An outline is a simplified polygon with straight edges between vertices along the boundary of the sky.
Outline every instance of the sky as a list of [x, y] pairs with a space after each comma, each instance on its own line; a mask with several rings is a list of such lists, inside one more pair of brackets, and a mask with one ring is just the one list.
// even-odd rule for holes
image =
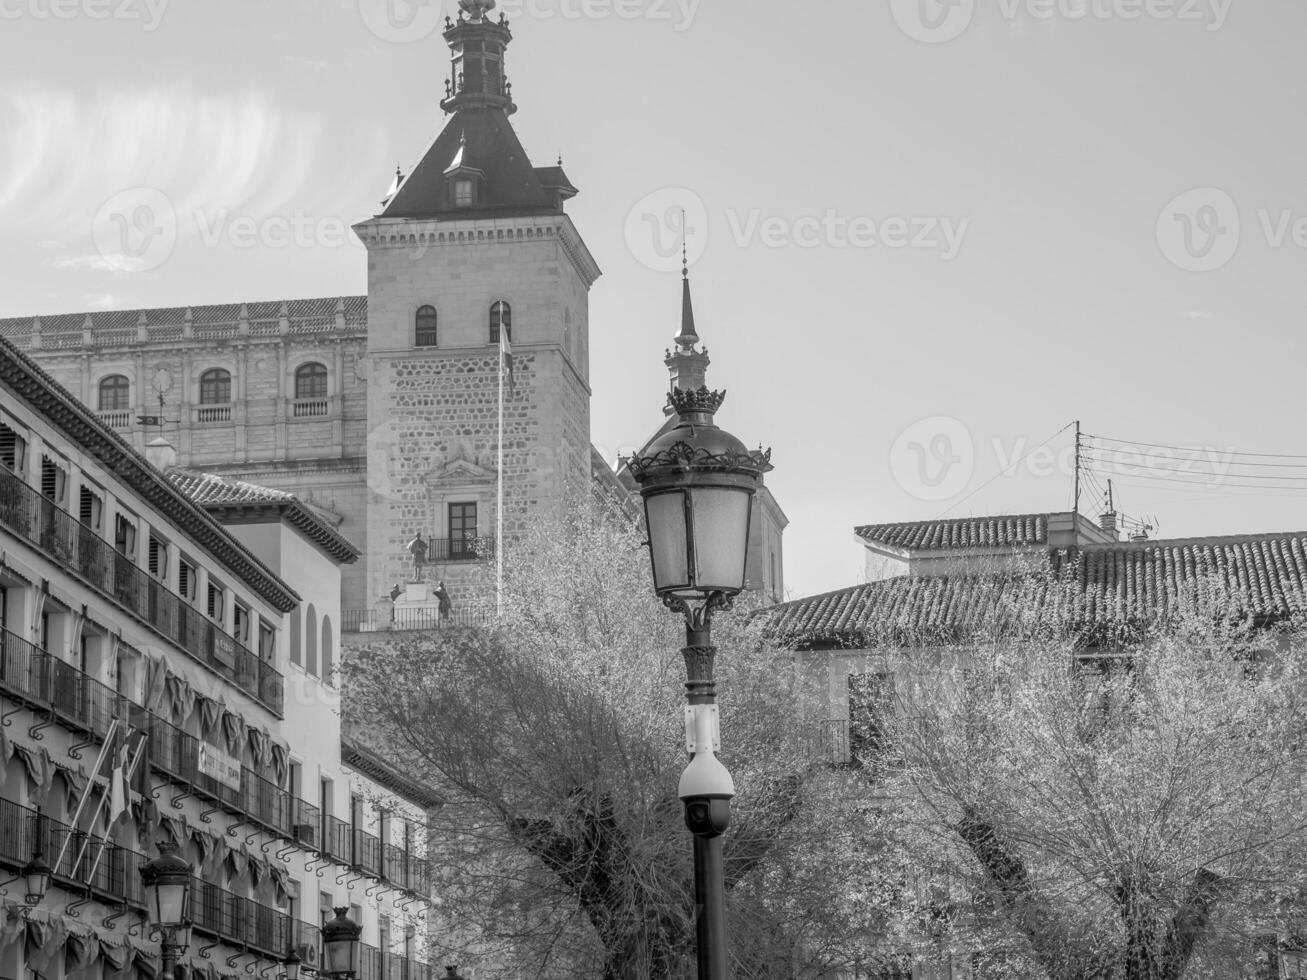
[[[591, 292], [592, 439], [609, 459], [640, 444], [660, 423], [667, 377], [661, 358], [679, 324], [681, 211], [685, 217], [698, 329], [712, 356], [709, 381], [729, 394], [717, 421], [749, 444], [773, 447], [768, 485], [791, 521], [785, 537], [787, 593], [797, 597], [857, 584], [863, 572], [855, 525], [1072, 508], [1077, 421], [1081, 422], [1081, 509], [1096, 516], [1110, 477], [1118, 510], [1167, 537], [1307, 529], [1307, 438], [1303, 433], [1302, 330], [1307, 263], [1307, 72], [1301, 63], [1307, 4], [1294, 0], [889, 0], [821, 7], [777, 0], [500, 0], [515, 35], [506, 62], [519, 110], [512, 121], [536, 166], [561, 158], [580, 194], [566, 206], [604, 273]], [[439, 130], [448, 53], [437, 27], [453, 0], [3, 0], [0, 6], [0, 317], [365, 293], [366, 255], [346, 228], [376, 211], [398, 164], [407, 173]], [[164, 260], [132, 262], [105, 249], [106, 215], [161, 193], [179, 218]]]

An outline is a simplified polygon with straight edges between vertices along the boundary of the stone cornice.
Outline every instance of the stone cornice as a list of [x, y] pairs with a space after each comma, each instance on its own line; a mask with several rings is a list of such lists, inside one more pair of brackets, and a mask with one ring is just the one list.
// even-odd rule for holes
[[462, 220], [373, 218], [352, 226], [355, 234], [368, 249], [415, 249], [512, 242], [535, 243], [544, 240], [555, 240], [589, 289], [602, 273], [569, 216], [564, 214], [469, 218]]
[[76, 445], [97, 461], [178, 528], [184, 532], [275, 608], [284, 613], [296, 609], [301, 597], [234, 539], [217, 521], [189, 500], [130, 445], [8, 341], [0, 337], [0, 380]]

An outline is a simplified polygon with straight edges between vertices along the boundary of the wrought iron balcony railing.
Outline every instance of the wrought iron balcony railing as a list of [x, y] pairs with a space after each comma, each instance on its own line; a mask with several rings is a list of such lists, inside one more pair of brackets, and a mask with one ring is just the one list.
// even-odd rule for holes
[[280, 716], [284, 705], [284, 681], [280, 672], [200, 613], [198, 609], [153, 578], [130, 557], [119, 552], [91, 528], [84, 525], [8, 471], [0, 470], [0, 521], [103, 594], [117, 601], [137, 618], [221, 676], [225, 677]]
[[456, 608], [443, 618], [437, 609], [399, 607], [392, 610], [342, 610], [342, 631], [348, 633], [386, 631], [417, 631], [456, 627], [466, 627], [486, 625], [494, 620], [493, 612], [478, 608]]

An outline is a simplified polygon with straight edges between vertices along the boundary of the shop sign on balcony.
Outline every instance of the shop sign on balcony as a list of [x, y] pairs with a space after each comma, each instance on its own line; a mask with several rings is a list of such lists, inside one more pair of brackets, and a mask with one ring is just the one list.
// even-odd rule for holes
[[217, 747], [200, 739], [198, 753], [198, 769], [201, 774], [209, 776], [231, 789], [239, 791], [241, 786], [241, 766], [239, 760]]
[[223, 666], [230, 668], [235, 668], [237, 648], [235, 639], [222, 632], [215, 630], [215, 659]]

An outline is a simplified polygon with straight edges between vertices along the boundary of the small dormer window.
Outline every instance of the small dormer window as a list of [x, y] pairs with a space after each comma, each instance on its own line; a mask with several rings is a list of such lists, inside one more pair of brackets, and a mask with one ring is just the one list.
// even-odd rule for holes
[[473, 179], [463, 178], [453, 180], [453, 195], [455, 207], [471, 207], [475, 202], [475, 185]]

